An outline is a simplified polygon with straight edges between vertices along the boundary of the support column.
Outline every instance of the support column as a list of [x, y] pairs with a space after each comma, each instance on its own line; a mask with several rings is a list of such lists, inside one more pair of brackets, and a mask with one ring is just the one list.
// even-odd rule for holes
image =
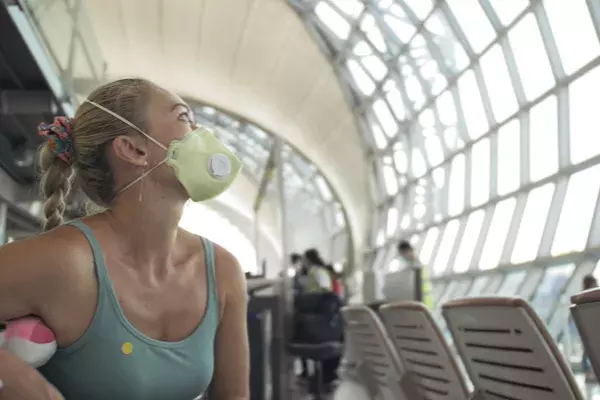
[[8, 238], [7, 237], [7, 226], [8, 208], [8, 204], [5, 202], [0, 202], [0, 246], [4, 245], [6, 242]]
[[281, 241], [281, 246], [283, 255], [281, 268], [282, 274], [279, 297], [282, 312], [278, 324], [281, 333], [279, 347], [282, 357], [281, 356], [282, 363], [280, 371], [280, 393], [275, 394], [274, 399], [288, 399], [292, 389], [292, 381], [291, 376], [293, 369], [293, 359], [287, 355], [287, 344], [291, 338], [292, 330], [291, 322], [292, 322], [291, 316], [293, 311], [293, 301], [291, 279], [287, 273], [288, 264], [289, 240], [289, 236], [285, 190], [285, 185], [283, 173], [283, 164], [284, 164], [282, 152], [283, 142], [279, 137], [275, 139], [274, 154], [275, 168], [277, 172], [276, 180], [277, 196], [279, 212], [279, 218]]

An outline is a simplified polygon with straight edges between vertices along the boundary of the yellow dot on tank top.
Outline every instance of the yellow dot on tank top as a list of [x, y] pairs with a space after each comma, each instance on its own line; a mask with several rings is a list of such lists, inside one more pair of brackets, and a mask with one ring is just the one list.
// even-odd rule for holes
[[130, 355], [133, 351], [133, 346], [131, 342], [124, 342], [122, 346], [122, 350], [123, 354], [128, 355]]

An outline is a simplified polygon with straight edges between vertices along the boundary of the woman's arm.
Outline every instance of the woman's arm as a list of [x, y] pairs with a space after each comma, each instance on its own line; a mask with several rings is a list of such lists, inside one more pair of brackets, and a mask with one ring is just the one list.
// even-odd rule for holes
[[65, 243], [65, 237], [61, 234], [47, 234], [19, 241], [0, 247], [0, 321], [11, 319], [33, 314], [43, 317], [45, 307], [53, 302], [53, 297], [60, 292], [62, 271], [66, 268], [68, 242]]
[[224, 292], [221, 298], [221, 317], [217, 333], [215, 347], [215, 367], [213, 380], [211, 384], [211, 390], [210, 399], [219, 400], [246, 400], [250, 398], [249, 391], [249, 350], [247, 330], [247, 306], [245, 277], [235, 257], [220, 247], [216, 247], [215, 267], [218, 287]]
[[4, 350], [0, 348], [0, 400], [64, 400], [55, 388], [46, 381], [36, 369]]

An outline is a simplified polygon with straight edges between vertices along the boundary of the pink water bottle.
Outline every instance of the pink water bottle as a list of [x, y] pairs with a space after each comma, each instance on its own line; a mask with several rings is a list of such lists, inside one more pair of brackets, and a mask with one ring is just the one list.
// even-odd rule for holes
[[57, 342], [54, 334], [38, 317], [25, 317], [18, 319], [9, 321], [4, 332], [0, 332], [0, 348], [6, 349], [11, 353], [33, 366], [37, 368], [48, 362], [55, 353], [57, 348]]

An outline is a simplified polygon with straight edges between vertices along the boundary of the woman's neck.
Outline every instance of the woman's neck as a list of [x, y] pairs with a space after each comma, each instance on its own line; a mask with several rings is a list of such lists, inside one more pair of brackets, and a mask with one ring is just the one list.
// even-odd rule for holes
[[141, 198], [138, 191], [134, 189], [122, 193], [108, 213], [110, 225], [117, 234], [120, 242], [130, 250], [134, 259], [142, 265], [146, 264], [157, 265], [168, 265], [175, 246], [179, 224], [185, 203], [184, 199], [162, 195], [152, 196], [146, 192]]

